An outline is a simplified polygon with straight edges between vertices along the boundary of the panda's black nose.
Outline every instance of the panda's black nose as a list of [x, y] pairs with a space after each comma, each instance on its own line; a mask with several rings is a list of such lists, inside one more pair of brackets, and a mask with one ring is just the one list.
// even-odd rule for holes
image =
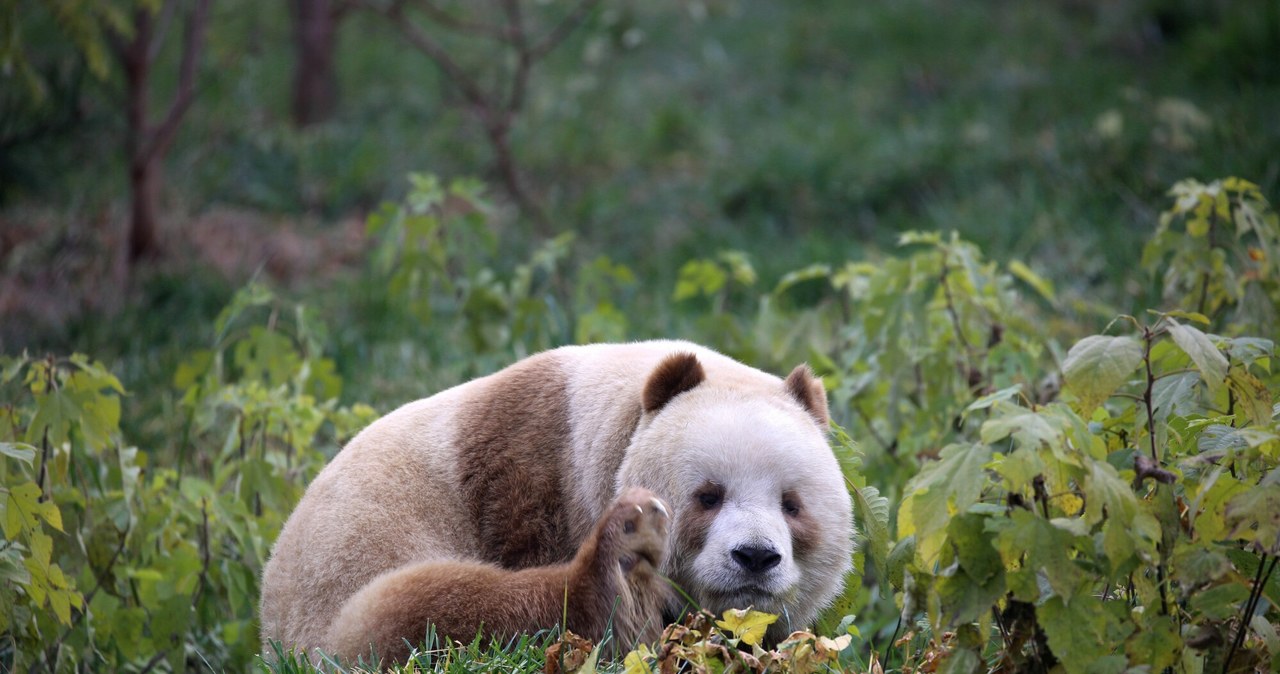
[[762, 573], [778, 565], [781, 560], [781, 555], [771, 548], [752, 546], [744, 546], [735, 549], [730, 553], [734, 560], [743, 568], [753, 573]]

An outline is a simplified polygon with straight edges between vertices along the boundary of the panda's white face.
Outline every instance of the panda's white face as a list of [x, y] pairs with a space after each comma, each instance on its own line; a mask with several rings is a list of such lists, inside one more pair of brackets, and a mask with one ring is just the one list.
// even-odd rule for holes
[[703, 607], [718, 614], [727, 608], [751, 608], [781, 615], [775, 631], [783, 635], [807, 625], [839, 589], [850, 563], [852, 529], [849, 498], [837, 463], [817, 425], [801, 411], [772, 400], [737, 396], [712, 389], [695, 389], [680, 396], [633, 439], [650, 447], [637, 454], [648, 459], [625, 467], [623, 479], [636, 480], [662, 494], [675, 508], [668, 576]]

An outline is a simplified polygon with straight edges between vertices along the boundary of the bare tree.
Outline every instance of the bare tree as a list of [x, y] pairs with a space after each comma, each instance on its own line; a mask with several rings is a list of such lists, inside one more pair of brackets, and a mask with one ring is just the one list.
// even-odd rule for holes
[[[507, 191], [523, 211], [545, 224], [546, 217], [537, 199], [527, 188], [512, 149], [511, 134], [518, 115], [524, 108], [534, 67], [562, 44], [599, 4], [601, 0], [580, 0], [568, 11], [552, 21], [538, 22], [526, 16], [524, 9], [529, 3], [523, 0], [497, 0], [495, 12], [483, 12], [489, 3], [459, 2], [467, 11], [444, 7], [438, 0], [391, 0], [389, 4], [380, 4], [375, 0], [360, 0], [362, 5], [380, 12], [390, 20], [410, 44], [433, 61], [451, 84], [456, 87], [482, 128], [494, 154], [494, 170]], [[505, 77], [485, 78], [479, 68], [467, 68], [445, 46], [442, 37], [482, 38], [499, 46], [503, 51], [486, 65], [505, 64]]]
[[[158, 254], [157, 211], [161, 180], [161, 165], [195, 96], [195, 83], [197, 64], [203, 50], [211, 0], [165, 0], [157, 13], [140, 4], [133, 11], [131, 36], [115, 36], [114, 43], [125, 75], [128, 136], [126, 141], [131, 197], [131, 212], [128, 255], [130, 263]], [[176, 92], [159, 122], [151, 123], [150, 116], [152, 74], [166, 33], [175, 15], [180, 11], [185, 18]]]
[[294, 125], [304, 127], [329, 120], [337, 109], [338, 91], [335, 57], [338, 25], [350, 6], [345, 0], [288, 0], [293, 19], [294, 70], [292, 112]]

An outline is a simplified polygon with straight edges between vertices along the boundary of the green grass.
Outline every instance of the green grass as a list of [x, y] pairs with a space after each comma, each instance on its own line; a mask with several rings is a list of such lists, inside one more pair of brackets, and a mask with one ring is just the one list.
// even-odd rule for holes
[[[461, 674], [480, 671], [523, 672], [535, 673], [544, 671], [546, 648], [556, 641], [557, 635], [550, 630], [528, 635], [522, 635], [507, 642], [482, 640], [479, 636], [466, 644], [441, 642], [432, 630], [405, 662], [385, 663], [376, 657], [360, 658], [355, 662], [346, 662], [327, 656], [321, 656], [318, 668], [323, 672], [357, 672], [382, 671], [397, 674], [417, 674], [421, 672], [436, 672], [442, 674]], [[313, 674], [318, 669], [308, 658], [292, 651], [284, 651], [278, 642], [271, 642], [271, 657], [265, 658], [259, 663], [260, 671], [270, 674]]]

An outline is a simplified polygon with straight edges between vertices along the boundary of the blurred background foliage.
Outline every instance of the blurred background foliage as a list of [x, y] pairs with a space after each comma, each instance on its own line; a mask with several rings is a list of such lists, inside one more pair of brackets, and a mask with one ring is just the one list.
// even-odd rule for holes
[[[861, 445], [860, 477], [897, 507], [921, 461], [979, 430], [956, 416], [983, 395], [1017, 386], [1028, 401], [1054, 400], [1062, 384], [1057, 367], [1077, 339], [1100, 331], [1116, 314], [1179, 309], [1203, 315], [1221, 335], [1275, 337], [1275, 230], [1262, 197], [1280, 194], [1280, 5], [1270, 0], [1131, 0], [779, 2], [603, 0], [483, 3], [371, 0], [0, 0], [0, 345], [7, 440], [14, 439], [5, 488], [28, 479], [67, 512], [97, 498], [117, 505], [61, 521], [90, 541], [65, 560], [67, 584], [101, 615], [135, 616], [126, 591], [174, 568], [200, 572], [200, 583], [148, 588], [147, 602], [193, 606], [173, 634], [116, 634], [114, 663], [180, 669], [207, 657], [233, 668], [251, 659], [256, 570], [297, 490], [349, 434], [374, 415], [560, 343], [657, 337], [694, 338], [772, 372], [806, 359], [827, 379], [835, 417]], [[894, 635], [894, 591], [873, 575], [845, 600], [871, 643]], [[90, 387], [70, 404], [65, 447], [42, 448], [39, 381]], [[139, 162], [151, 162], [155, 241], [139, 249], [132, 242]], [[172, 485], [174, 534], [159, 543], [135, 533], [146, 503]], [[69, 650], [92, 642], [79, 618], [42, 614], [28, 640], [59, 631]], [[1203, 182], [1235, 174], [1258, 184], [1215, 215], [1223, 184]], [[113, 461], [87, 494], [73, 466], [106, 452]], [[24, 550], [60, 528], [35, 520], [13, 530]], [[64, 472], [38, 474], [42, 452], [62, 452]]]

